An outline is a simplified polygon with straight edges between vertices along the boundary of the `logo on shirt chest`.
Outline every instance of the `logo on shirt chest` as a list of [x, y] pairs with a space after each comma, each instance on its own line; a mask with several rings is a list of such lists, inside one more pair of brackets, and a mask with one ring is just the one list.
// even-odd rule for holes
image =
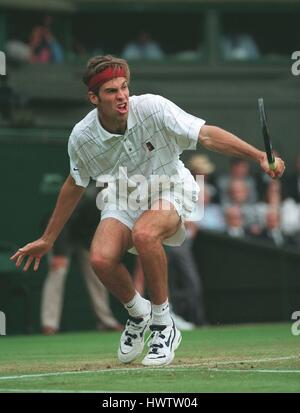
[[151, 142], [149, 141], [147, 142], [146, 143], [147, 148], [150, 152], [154, 150], [155, 148]]

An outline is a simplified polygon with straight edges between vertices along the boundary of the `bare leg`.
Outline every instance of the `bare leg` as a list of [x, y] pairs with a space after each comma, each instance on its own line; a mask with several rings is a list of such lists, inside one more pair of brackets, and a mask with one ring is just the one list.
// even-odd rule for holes
[[93, 270], [90, 263], [88, 249], [80, 247], [78, 251], [79, 253], [79, 257], [82, 270], [84, 276], [91, 300], [97, 320], [102, 324], [104, 328], [119, 329], [120, 326], [118, 322], [115, 318], [110, 308], [109, 299], [109, 295], [107, 290], [101, 282]]
[[137, 257], [134, 270], [133, 273], [133, 277], [135, 288], [138, 293], [143, 296], [145, 292], [145, 283], [143, 269], [139, 257]]
[[119, 221], [113, 218], [107, 218], [100, 222], [93, 239], [91, 247], [90, 256], [91, 263], [93, 268], [100, 280], [112, 294], [118, 298], [123, 304], [129, 302], [135, 295], [135, 289], [130, 274], [121, 262], [122, 257], [126, 250], [132, 246], [131, 232], [130, 229]]
[[[159, 201], [160, 210], [151, 210], [145, 211], [137, 221], [133, 229], [132, 236], [133, 242], [139, 254], [143, 269], [150, 297], [152, 303], [158, 305], [164, 303], [168, 297], [168, 284], [167, 259], [162, 244], [163, 240], [172, 236], [177, 230], [180, 223], [180, 218], [177, 212], [172, 205], [168, 201], [163, 200]], [[170, 210], [161, 210], [165, 203], [168, 203]]]

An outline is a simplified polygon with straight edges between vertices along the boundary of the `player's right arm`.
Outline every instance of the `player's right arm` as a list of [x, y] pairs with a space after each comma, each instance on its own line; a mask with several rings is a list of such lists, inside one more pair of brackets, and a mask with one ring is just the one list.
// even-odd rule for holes
[[276, 157], [276, 169], [274, 170], [270, 169], [266, 154], [262, 151], [249, 144], [231, 133], [218, 127], [209, 125], [205, 125], [201, 127], [199, 134], [199, 141], [206, 149], [218, 152], [227, 155], [239, 157], [252, 160], [258, 162], [263, 171], [273, 178], [280, 178], [284, 172], [285, 168], [284, 160]]
[[69, 175], [62, 187], [59, 194], [55, 208], [44, 233], [40, 238], [26, 245], [18, 250], [11, 258], [19, 268], [24, 258], [28, 256], [28, 258], [23, 270], [26, 272], [34, 260], [34, 271], [37, 271], [40, 263], [41, 257], [47, 253], [52, 247], [55, 241], [74, 210], [85, 191], [84, 187], [76, 185], [75, 181], [71, 175]]

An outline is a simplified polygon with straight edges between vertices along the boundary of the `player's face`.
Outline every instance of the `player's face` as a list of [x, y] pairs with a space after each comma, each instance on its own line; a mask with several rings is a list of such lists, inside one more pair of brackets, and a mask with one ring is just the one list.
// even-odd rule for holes
[[97, 105], [100, 112], [102, 114], [106, 117], [111, 117], [116, 120], [118, 119], [122, 120], [127, 119], [128, 113], [129, 93], [127, 81], [125, 77], [118, 77], [120, 78], [115, 78], [107, 82], [102, 85], [99, 91], [98, 98], [98, 103]]
[[98, 96], [91, 92], [89, 92], [89, 96], [92, 103], [97, 106], [100, 119], [102, 124], [108, 131], [122, 133], [126, 130], [129, 106], [129, 93], [127, 79], [124, 77], [119, 77], [108, 81], [101, 86], [98, 93]]

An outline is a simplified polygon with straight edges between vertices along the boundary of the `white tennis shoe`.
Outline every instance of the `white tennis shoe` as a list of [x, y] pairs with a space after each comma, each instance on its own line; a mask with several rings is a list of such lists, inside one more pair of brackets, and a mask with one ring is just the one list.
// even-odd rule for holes
[[125, 328], [121, 336], [120, 341], [120, 345], [118, 351], [118, 357], [121, 362], [125, 363], [129, 363], [136, 359], [143, 351], [144, 345], [144, 341], [145, 335], [149, 328], [152, 318], [152, 313], [149, 313], [148, 315], [142, 318], [137, 318], [129, 316], [129, 319], [127, 320]]
[[163, 325], [151, 325], [150, 329], [152, 332], [149, 343], [148, 342], [149, 349], [148, 353], [143, 360], [142, 364], [146, 366], [159, 366], [166, 365], [170, 364], [173, 360], [175, 355], [175, 351], [180, 344], [182, 337], [180, 331], [176, 327], [174, 322], [172, 319], [172, 324], [167, 326]]

